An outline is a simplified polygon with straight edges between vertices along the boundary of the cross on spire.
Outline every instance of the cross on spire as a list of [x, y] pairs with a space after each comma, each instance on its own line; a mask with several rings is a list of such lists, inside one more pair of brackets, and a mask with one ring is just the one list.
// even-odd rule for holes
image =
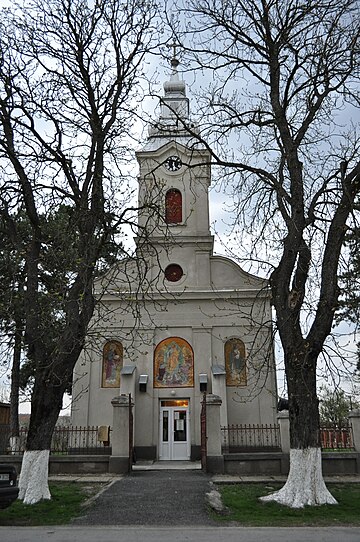
[[173, 58], [176, 58], [176, 53], [177, 53], [176, 49], [179, 45], [176, 40], [174, 36], [173, 38], [173, 42], [172, 43], [168, 43], [167, 46], [168, 47], [173, 49]]
[[172, 44], [168, 44], [170, 45], [168, 46], [173, 48], [173, 58], [176, 58], [176, 51], [177, 53], [176, 49], [178, 45], [176, 42], [175, 37], [174, 40]]
[[173, 56], [171, 60], [171, 66], [175, 71], [180, 62], [179, 61], [177, 57], [177, 47], [179, 47], [179, 45], [176, 41], [175, 36], [173, 39], [173, 42], [167, 45], [168, 47], [173, 49]]

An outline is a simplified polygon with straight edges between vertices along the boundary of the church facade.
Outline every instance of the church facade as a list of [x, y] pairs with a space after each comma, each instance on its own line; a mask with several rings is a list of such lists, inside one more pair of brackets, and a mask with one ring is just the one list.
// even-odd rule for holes
[[277, 398], [272, 336], [270, 294], [267, 282], [244, 271], [233, 260], [213, 254], [213, 237], [210, 232], [208, 191], [211, 183], [210, 152], [192, 136], [197, 128], [191, 123], [185, 84], [177, 74], [177, 60], [173, 58], [171, 79], [165, 83], [159, 120], [150, 130], [146, 145], [136, 154], [139, 165], [139, 214], [136, 258], [122, 261], [98, 283], [100, 302], [90, 330], [86, 347], [74, 370], [72, 425], [111, 426], [113, 422], [112, 398], [130, 392], [134, 405], [134, 443], [137, 458], [164, 460], [196, 460], [200, 454], [200, 410], [204, 390], [221, 398], [220, 422], [223, 427], [229, 424], [275, 424]]

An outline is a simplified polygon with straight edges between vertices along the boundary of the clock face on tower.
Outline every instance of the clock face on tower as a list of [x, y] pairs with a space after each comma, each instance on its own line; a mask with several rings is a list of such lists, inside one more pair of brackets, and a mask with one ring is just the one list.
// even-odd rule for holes
[[165, 168], [170, 172], [174, 172], [180, 170], [182, 166], [182, 162], [180, 158], [178, 156], [174, 155], [169, 157], [168, 157], [164, 163]]

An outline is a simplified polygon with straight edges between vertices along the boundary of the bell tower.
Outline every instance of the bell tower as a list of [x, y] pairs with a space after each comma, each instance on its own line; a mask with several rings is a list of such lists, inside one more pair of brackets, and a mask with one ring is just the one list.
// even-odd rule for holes
[[[196, 289], [210, 287], [210, 259], [213, 249], [213, 237], [210, 233], [208, 190], [211, 182], [210, 153], [197, 139], [197, 126], [191, 121], [185, 82], [180, 79], [178, 71], [179, 61], [174, 57], [171, 61], [172, 72], [169, 80], [164, 83], [164, 95], [160, 100], [160, 115], [156, 122], [150, 127], [147, 141], [144, 147], [136, 153], [140, 169], [139, 182], [139, 234], [136, 245], [151, 246], [154, 250], [167, 288]], [[159, 266], [153, 262], [154, 277], [159, 271]]]

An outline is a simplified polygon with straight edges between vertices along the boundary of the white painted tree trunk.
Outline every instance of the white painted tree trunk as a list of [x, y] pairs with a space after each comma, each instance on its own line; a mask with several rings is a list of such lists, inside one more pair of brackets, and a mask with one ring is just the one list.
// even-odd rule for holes
[[24, 504], [34, 504], [42, 500], [50, 500], [51, 496], [48, 485], [49, 450], [38, 450], [34, 451], [25, 451], [19, 480], [19, 499], [23, 500]]
[[327, 489], [323, 479], [322, 471], [321, 448], [308, 448], [306, 449], [290, 449], [290, 470], [286, 484], [278, 491], [267, 496], [261, 497], [260, 500], [264, 502], [274, 501], [292, 508], [302, 508], [305, 506], [314, 506], [326, 504], [337, 504], [337, 502]]

